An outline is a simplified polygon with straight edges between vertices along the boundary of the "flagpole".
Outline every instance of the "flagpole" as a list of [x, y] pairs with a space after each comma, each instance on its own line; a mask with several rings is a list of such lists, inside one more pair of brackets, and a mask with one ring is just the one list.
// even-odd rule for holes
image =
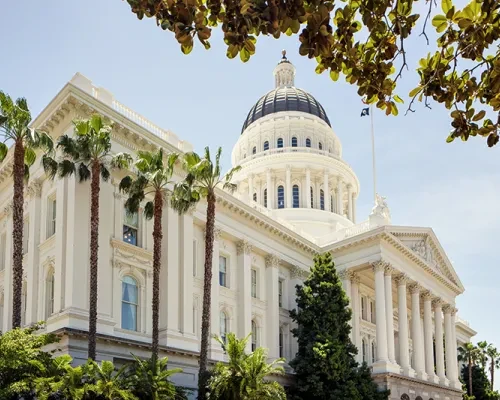
[[375, 143], [374, 128], [373, 111], [373, 107], [371, 103], [370, 105], [370, 111], [371, 129], [372, 151], [372, 156], [373, 178], [373, 193], [375, 204], [376, 202], [376, 170], [375, 149]]

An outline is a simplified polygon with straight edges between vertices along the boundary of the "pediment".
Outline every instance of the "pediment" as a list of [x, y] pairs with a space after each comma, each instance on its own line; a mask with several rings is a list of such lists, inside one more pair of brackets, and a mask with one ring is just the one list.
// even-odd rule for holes
[[436, 273], [447, 279], [462, 290], [464, 290], [463, 286], [445, 252], [432, 229], [428, 228], [396, 227], [391, 227], [388, 231], [415, 255]]

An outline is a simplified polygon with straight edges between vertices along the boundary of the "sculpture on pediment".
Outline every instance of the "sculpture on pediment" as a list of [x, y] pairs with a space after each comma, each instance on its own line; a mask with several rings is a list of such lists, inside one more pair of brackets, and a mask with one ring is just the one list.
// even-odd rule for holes
[[370, 225], [377, 226], [387, 225], [391, 223], [391, 217], [389, 208], [385, 197], [381, 196], [377, 192], [375, 200], [375, 205], [372, 209], [370, 216]]
[[422, 239], [412, 245], [411, 249], [416, 253], [422, 258], [426, 260], [428, 259], [428, 248], [426, 244], [425, 240]]

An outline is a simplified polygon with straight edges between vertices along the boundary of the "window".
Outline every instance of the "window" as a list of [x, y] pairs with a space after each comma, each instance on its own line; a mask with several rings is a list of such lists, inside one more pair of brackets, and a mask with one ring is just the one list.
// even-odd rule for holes
[[279, 333], [279, 357], [284, 357], [284, 331], [282, 327], [281, 326]]
[[265, 141], [264, 144], [264, 148], [263, 146], [264, 151], [270, 150], [269, 149], [269, 141]]
[[298, 142], [297, 137], [292, 137], [291, 143], [292, 145], [292, 147], [296, 147], [298, 146]]
[[330, 197], [330, 211], [333, 212], [334, 210], [334, 199], [332, 194]]
[[54, 235], [56, 231], [56, 201], [55, 197], [48, 199], [47, 228], [47, 238], [48, 238]]
[[321, 142], [320, 141], [318, 145], [319, 149], [319, 150], [323, 150], [323, 146]]
[[264, 189], [264, 207], [267, 207], [267, 189], [268, 188]]
[[375, 342], [372, 342], [371, 346], [372, 358], [371, 356], [372, 360], [371, 359], [373, 365], [374, 362], [375, 364], [376, 358], [376, 349]]
[[373, 301], [370, 301], [370, 321], [373, 323], [375, 323], [375, 305]]
[[306, 140], [306, 147], [310, 148], [311, 146], [311, 140], [312, 139], [308, 138]]
[[277, 188], [278, 206], [279, 209], [283, 209], [285, 207], [284, 202], [284, 189], [282, 185], [281, 185]]
[[220, 336], [224, 343], [226, 343], [228, 327], [228, 319], [226, 314], [224, 313], [226, 312], [221, 311], [220, 314]]
[[3, 233], [0, 237], [0, 271], [3, 271], [5, 268], [5, 264], [6, 264], [5, 260], [6, 256], [6, 233]]
[[311, 208], [314, 208], [314, 192], [312, 187], [310, 187], [310, 202]]
[[228, 287], [227, 276], [227, 258], [223, 256], [219, 256], [219, 282], [220, 286], [227, 287]]
[[251, 295], [253, 298], [257, 298], [257, 271], [254, 269], [252, 269], [251, 272]]
[[27, 217], [24, 219], [23, 226], [23, 248], [22, 246], [23, 255], [27, 254], [28, 253], [29, 239], [29, 217]]
[[50, 317], [54, 312], [54, 282], [55, 280], [54, 271], [52, 271], [48, 274], [46, 282], [46, 294], [45, 292], [46, 300], [46, 318]]
[[195, 238], [193, 241], [193, 276], [196, 276], [197, 274], [197, 241]]
[[280, 279], [278, 282], [278, 293], [279, 307], [283, 307], [283, 280]]
[[255, 351], [257, 347], [257, 326], [254, 320], [252, 320], [251, 324], [252, 334], [251, 343], [251, 347], [252, 351]]
[[367, 362], [367, 348], [365, 339], [363, 339], [362, 342], [362, 356], [363, 362]]
[[320, 191], [320, 208], [321, 210], [325, 210], [325, 203], [324, 192], [322, 188]]
[[293, 208], [299, 208], [299, 189], [298, 185], [293, 185], [293, 191], [292, 189], [293, 197]]
[[135, 279], [129, 276], [125, 276], [122, 281], [122, 304], [121, 323], [121, 327], [124, 329], [136, 331], [137, 329], [138, 298], [138, 287], [137, 283]]
[[283, 148], [283, 140], [282, 138], [278, 138], [277, 143], [277, 148]]
[[366, 320], [366, 301], [364, 297], [361, 297], [361, 309], [362, 315], [361, 313], [362, 319]]
[[139, 222], [138, 217], [138, 213], [131, 213], [126, 209], [124, 209], [123, 233], [123, 241], [130, 244], [137, 246], [138, 244], [138, 228]]
[[254, 202], [257, 202], [257, 193], [253, 193], [253, 196], [252, 197]]
[[254, 146], [252, 150], [252, 154], [255, 155], [256, 153], [256, 147]]

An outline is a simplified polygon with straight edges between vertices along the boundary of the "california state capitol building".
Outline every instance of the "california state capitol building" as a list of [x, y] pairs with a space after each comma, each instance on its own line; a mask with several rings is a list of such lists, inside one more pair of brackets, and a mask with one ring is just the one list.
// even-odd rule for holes
[[[456, 347], [469, 341], [477, 333], [457, 315], [456, 299], [465, 289], [431, 227], [393, 226], [387, 201], [378, 194], [371, 215], [357, 216], [356, 205], [361, 186], [355, 172], [342, 157], [342, 145], [321, 103], [307, 92], [294, 86], [296, 68], [284, 55], [273, 71], [276, 86], [260, 98], [249, 111], [232, 151], [232, 164], [242, 166], [232, 179], [238, 189], [232, 194], [218, 189], [217, 196], [211, 308], [211, 332], [223, 337], [230, 331], [242, 338], [252, 331], [248, 351], [258, 346], [268, 347], [270, 360], [281, 356], [291, 361], [297, 351], [288, 310], [295, 308], [295, 286], [305, 281], [316, 253], [331, 252], [352, 309], [352, 340], [358, 349], [357, 362], [367, 362], [378, 385], [391, 390], [390, 400], [457, 400], [462, 398]], [[25, 192], [23, 325], [46, 320], [46, 331], [60, 334], [59, 348], [80, 363], [87, 361], [90, 206], [90, 183], [79, 183], [75, 177], [49, 180], [38, 161], [32, 168], [30, 180]], [[149, 357], [152, 327], [152, 296], [153, 224], [141, 215], [127, 216], [124, 209], [125, 198], [117, 187], [125, 172], [115, 171], [108, 182], [102, 182], [100, 196], [98, 326], [97, 359], [125, 363], [132, 355]], [[162, 268], [160, 279], [160, 355], [169, 357], [169, 368], [180, 367], [184, 370], [173, 379], [176, 384], [196, 389], [201, 328], [206, 202], [181, 217], [166, 204], [163, 216]], [[133, 154], [140, 149], [182, 153], [194, 150], [191, 145], [170, 131], [162, 129], [115, 99], [111, 93], [78, 73], [58, 92], [31, 125], [47, 132], [54, 138], [73, 132], [72, 120], [99, 113], [113, 121], [112, 141], [113, 151]], [[12, 308], [12, 151], [0, 166], [0, 331], [11, 328]], [[211, 340], [208, 358], [213, 361], [226, 359], [219, 344]], [[182, 170], [179, 166], [173, 180], [182, 180]]]

